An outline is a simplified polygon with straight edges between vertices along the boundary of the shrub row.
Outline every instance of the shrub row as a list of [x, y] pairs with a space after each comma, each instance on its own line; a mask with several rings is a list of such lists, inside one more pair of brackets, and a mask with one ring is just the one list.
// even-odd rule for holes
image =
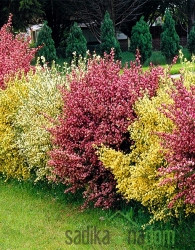
[[[65, 183], [67, 188], [66, 192], [82, 191], [85, 201], [83, 208], [92, 203], [96, 207], [105, 209], [115, 207], [123, 197], [128, 201], [133, 200], [140, 202], [154, 214], [154, 219], [165, 219], [171, 216], [177, 217], [182, 213], [189, 214], [194, 212], [194, 177], [195, 147], [194, 130], [195, 106], [194, 89], [195, 77], [191, 70], [194, 60], [185, 63], [181, 78], [173, 81], [168, 72], [160, 67], [152, 67], [146, 72], [142, 71], [139, 52], [137, 52], [136, 59], [129, 68], [125, 68], [122, 73], [120, 62], [115, 60], [113, 51], [102, 58], [95, 55], [88, 59], [73, 62], [70, 68], [66, 65], [60, 71], [55, 64], [50, 68], [43, 62], [28, 71], [15, 70], [15, 75], [11, 72], [10, 77], [3, 78], [3, 83], [0, 92], [0, 172], [8, 178], [12, 177], [20, 179], [45, 180]], [[30, 61], [25, 64], [29, 65]]]

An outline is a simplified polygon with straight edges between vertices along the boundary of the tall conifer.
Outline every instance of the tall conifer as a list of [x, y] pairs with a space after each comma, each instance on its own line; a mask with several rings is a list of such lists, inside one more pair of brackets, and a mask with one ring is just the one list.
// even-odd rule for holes
[[51, 62], [52, 60], [56, 60], [56, 49], [54, 43], [54, 41], [52, 37], [52, 32], [51, 28], [47, 25], [47, 22], [45, 22], [43, 26], [38, 35], [36, 46], [43, 46], [38, 52], [37, 54], [40, 58], [40, 56], [44, 56], [47, 62]]
[[115, 33], [113, 23], [108, 12], [106, 12], [104, 18], [103, 22], [101, 26], [101, 41], [100, 50], [102, 55], [103, 55], [105, 51], [108, 55], [113, 47], [114, 50], [115, 52], [115, 59], [120, 59], [122, 51], [121, 53], [120, 45], [118, 41], [115, 36]]

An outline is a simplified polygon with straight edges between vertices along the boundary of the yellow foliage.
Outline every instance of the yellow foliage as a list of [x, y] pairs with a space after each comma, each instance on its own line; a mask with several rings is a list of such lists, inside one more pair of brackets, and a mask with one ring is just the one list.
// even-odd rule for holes
[[62, 100], [60, 92], [57, 86], [62, 85], [65, 81], [65, 76], [58, 73], [54, 65], [51, 69], [44, 65], [43, 68], [41, 66], [37, 65], [35, 69], [36, 70], [34, 74], [32, 72], [27, 75], [28, 80], [26, 83], [29, 89], [28, 97], [23, 103], [20, 107], [17, 113], [15, 124], [20, 130], [20, 134], [18, 134], [17, 140], [17, 144], [21, 154], [25, 159], [28, 164], [29, 171], [35, 175], [35, 181], [42, 179], [49, 175], [50, 175], [50, 169], [47, 165], [48, 157], [48, 151], [52, 148], [50, 134], [46, 129], [53, 126], [52, 118], [54, 121], [59, 114], [62, 108]]
[[141, 99], [136, 102], [134, 109], [138, 118], [129, 128], [131, 138], [134, 142], [134, 144], [131, 148], [130, 154], [125, 154], [103, 146], [99, 151], [99, 156], [105, 167], [110, 169], [114, 175], [117, 182], [118, 191], [128, 200], [132, 199], [140, 202], [150, 210], [155, 215], [155, 219], [162, 219], [166, 216], [171, 213], [168, 209], [168, 203], [175, 193], [175, 186], [166, 186], [159, 185], [162, 177], [159, 176], [158, 172], [158, 168], [166, 165], [164, 158], [165, 153], [162, 149], [160, 139], [156, 132], [171, 132], [174, 127], [173, 122], [164, 116], [160, 111], [161, 104], [171, 104], [173, 101], [167, 92], [171, 87], [173, 85], [171, 79], [163, 79], [155, 97], [151, 98], [151, 99], [146, 95]]
[[43, 66], [40, 67], [39, 60], [33, 71], [28, 72], [26, 76], [19, 77], [15, 76], [9, 81], [5, 90], [0, 90], [0, 172], [4, 174], [7, 178], [11, 177], [18, 178], [28, 178], [33, 177], [36, 181], [51, 175], [51, 168], [47, 167], [48, 155], [48, 151], [50, 151], [52, 146], [50, 135], [47, 129], [53, 126], [53, 122], [56, 120], [62, 109], [62, 98], [58, 86], [63, 86], [68, 88], [72, 77], [72, 71], [74, 76], [78, 78], [82, 77], [86, 70], [86, 58], [81, 58], [80, 56], [77, 67], [75, 59], [69, 67], [66, 63], [62, 68], [54, 63], [50, 69], [45, 63], [45, 59], [41, 58]]
[[193, 85], [195, 85], [195, 56], [193, 55], [191, 59], [191, 61], [187, 61], [187, 60], [182, 53], [181, 49], [179, 52], [179, 55], [180, 61], [182, 65], [181, 74], [184, 80], [183, 82], [185, 87], [186, 86], [188, 88]]
[[4, 91], [0, 89], [0, 172], [4, 174], [7, 178], [12, 177], [20, 179], [21, 178], [29, 178], [29, 172], [23, 157], [19, 154], [19, 150], [16, 141], [17, 135], [17, 131], [14, 126], [14, 121], [20, 106], [28, 94], [28, 89], [26, 85], [26, 80], [25, 76], [22, 76], [21, 79], [17, 78], [8, 82], [7, 87]]

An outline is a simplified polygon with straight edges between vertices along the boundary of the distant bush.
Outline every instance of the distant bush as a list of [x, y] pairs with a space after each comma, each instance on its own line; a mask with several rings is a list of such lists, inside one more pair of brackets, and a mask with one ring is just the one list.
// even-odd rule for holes
[[121, 57], [121, 61], [123, 68], [127, 63], [128, 65], [129, 66], [130, 66], [130, 62], [133, 61], [135, 61], [135, 55], [132, 53], [128, 51], [124, 51], [126, 52], [122, 52]]
[[184, 58], [186, 58], [186, 60], [190, 61], [191, 59], [191, 54], [189, 50], [187, 49], [189, 48], [183, 48], [182, 51]]
[[165, 65], [166, 63], [166, 57], [163, 55], [162, 55], [161, 51], [153, 51], [150, 57], [151, 58], [149, 58], [145, 61], [144, 66], [149, 66], [150, 64], [151, 63], [156, 66], [159, 65]]
[[131, 40], [130, 47], [130, 51], [135, 54], [137, 48], [138, 49], [139, 49], [141, 56], [141, 61], [143, 62], [148, 59], [151, 55], [152, 51], [152, 37], [149, 29], [149, 25], [144, 21], [144, 17], [142, 16], [140, 19], [132, 29], [131, 34]]

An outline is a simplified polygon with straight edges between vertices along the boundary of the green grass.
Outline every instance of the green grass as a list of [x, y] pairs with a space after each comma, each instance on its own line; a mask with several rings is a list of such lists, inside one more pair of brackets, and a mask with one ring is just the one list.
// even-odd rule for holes
[[[128, 220], [119, 215], [110, 220], [116, 211], [103, 211], [100, 209], [88, 209], [81, 212], [79, 207], [82, 203], [82, 199], [80, 194], [75, 195], [67, 194], [63, 194], [63, 186], [34, 185], [28, 182], [24, 183], [14, 181], [4, 182], [1, 178], [0, 183], [0, 250], [17, 249], [50, 249], [54, 250], [69, 249], [158, 249], [173, 249], [172, 247], [160, 245], [151, 246], [128, 243], [127, 239], [129, 230], [135, 229], [134, 224], [136, 223], [139, 227], [148, 221], [149, 217], [148, 213], [143, 209], [138, 210], [134, 209], [135, 213], [132, 217], [133, 223], [128, 222]], [[107, 245], [91, 244], [67, 245], [67, 239], [65, 234], [66, 230], [73, 230], [73, 235], [72, 239], [77, 236], [75, 230], [85, 231], [88, 226], [92, 226], [97, 228], [97, 230], [101, 230], [100, 238], [105, 235], [104, 230], [108, 230], [110, 235], [110, 243]], [[192, 234], [194, 227], [193, 221], [185, 220], [185, 222], [179, 226], [175, 223], [163, 224], [158, 223], [147, 228], [147, 230], [152, 228], [155, 230], [174, 229], [176, 233], [176, 240], [174, 249], [193, 249]], [[121, 209], [122, 213], [128, 212], [130, 216], [130, 206], [126, 206]]]
[[[181, 69], [182, 69], [183, 65], [179, 63], [178, 63], [176, 64], [175, 64], [171, 67], [170, 72], [171, 75], [178, 74], [179, 74]], [[147, 67], [143, 67], [144, 72], [145, 71], [149, 69], [149, 66], [145, 66]], [[161, 65], [162, 67], [166, 68], [170, 67], [167, 65]]]

